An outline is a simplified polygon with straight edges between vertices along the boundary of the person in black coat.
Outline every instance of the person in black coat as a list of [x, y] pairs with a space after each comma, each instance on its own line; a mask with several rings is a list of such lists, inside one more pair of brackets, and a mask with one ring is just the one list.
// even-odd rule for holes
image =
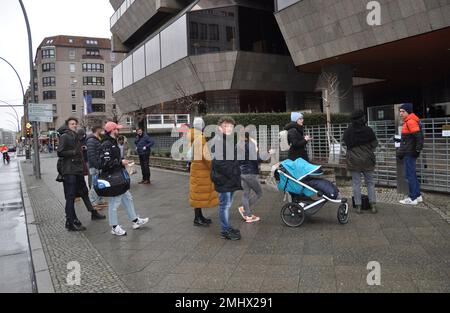
[[57, 167], [60, 174], [63, 178], [63, 184], [66, 202], [65, 208], [66, 216], [66, 228], [70, 231], [81, 231], [86, 229], [76, 216], [74, 204], [76, 196], [80, 196], [89, 212], [91, 212], [91, 220], [105, 219], [106, 217], [98, 213], [93, 207], [89, 199], [87, 187], [84, 178], [84, 171], [81, 144], [76, 132], [78, 120], [72, 117], [66, 120], [65, 125], [61, 127], [58, 131], [60, 135], [59, 144], [57, 152], [59, 158]]
[[293, 161], [297, 160], [299, 158], [309, 161], [307, 150], [307, 146], [308, 142], [312, 140], [312, 137], [304, 135], [304, 125], [303, 127], [304, 120], [303, 113], [293, 112], [291, 114], [291, 123], [287, 124], [284, 129], [288, 131], [288, 141], [290, 148], [288, 154], [288, 158]]
[[352, 123], [344, 133], [343, 140], [347, 148], [346, 158], [347, 168], [352, 174], [352, 182], [354, 199], [356, 207], [356, 211], [359, 215], [362, 209], [361, 186], [361, 175], [364, 176], [368, 191], [369, 202], [371, 207], [372, 213], [377, 213], [376, 204], [376, 196], [375, 189], [374, 172], [376, 164], [376, 159], [375, 152], [378, 142], [374, 132], [371, 128], [367, 126], [364, 111], [358, 110], [352, 114]]
[[151, 184], [150, 179], [151, 174], [149, 165], [151, 148], [154, 144], [154, 140], [146, 133], [145, 134], [141, 128], [137, 129], [137, 134], [135, 143], [137, 154], [138, 152], [140, 162], [143, 179], [139, 184]]
[[87, 159], [89, 171], [89, 186], [90, 188], [89, 195], [91, 202], [96, 209], [104, 209], [107, 205], [103, 198], [98, 196], [94, 189], [92, 185], [92, 176], [99, 175], [100, 163], [100, 152], [101, 140], [102, 126], [97, 125], [92, 127], [92, 134], [88, 135], [86, 140], [87, 152]]
[[224, 117], [219, 120], [218, 127], [219, 131], [214, 138], [211, 151], [213, 160], [212, 161], [211, 178], [219, 195], [219, 217], [221, 224], [221, 238], [229, 240], [239, 240], [241, 237], [239, 230], [233, 229], [229, 222], [229, 210], [231, 206], [234, 192], [242, 189], [241, 182], [241, 177], [240, 164], [237, 158], [237, 152], [235, 143], [234, 132], [235, 121], [230, 117]]

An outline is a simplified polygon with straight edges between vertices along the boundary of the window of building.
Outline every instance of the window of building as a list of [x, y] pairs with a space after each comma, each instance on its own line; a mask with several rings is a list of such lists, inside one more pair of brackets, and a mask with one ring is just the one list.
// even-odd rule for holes
[[162, 121], [162, 115], [148, 115], [147, 118], [147, 124], [152, 125], [158, 125], [163, 124]]
[[104, 77], [83, 77], [83, 85], [93, 85], [104, 86], [105, 84], [105, 82]]
[[76, 65], [74, 63], [70, 63], [69, 67], [70, 73], [75, 73], [76, 69]]
[[199, 26], [199, 39], [202, 40], [207, 40], [208, 38], [207, 31], [208, 33], [207, 24], [200, 23]]
[[90, 49], [86, 49], [86, 55], [91, 56], [98, 56], [100, 55], [100, 51], [99, 49], [95, 49], [89, 48]]
[[116, 104], [112, 104], [113, 111], [114, 110], [116, 110]]
[[35, 103], [38, 103], [39, 102], [37, 94], [34, 98], [36, 99], [34, 99]]
[[190, 22], [190, 38], [193, 39], [198, 39], [199, 35], [198, 23], [194, 22]]
[[129, 116], [125, 118], [127, 119], [126, 120], [125, 122], [127, 126], [131, 128], [132, 126], [133, 128], [133, 118]]
[[75, 113], [77, 111], [76, 108], [76, 104], [72, 104], [72, 113]]
[[56, 84], [56, 78], [54, 77], [43, 77], [42, 79], [43, 87], [48, 87], [57, 85]]
[[68, 41], [70, 43], [74, 43], [74, 40], [71, 38], [69, 38]]
[[93, 113], [94, 112], [105, 112], [105, 104], [92, 104]]
[[43, 100], [57, 99], [56, 98], [56, 91], [52, 90], [53, 91], [43, 91]]
[[209, 24], [209, 28], [208, 30], [209, 36], [209, 40], [219, 41], [219, 25], [215, 24]]
[[57, 105], [55, 104], [51, 105], [53, 106], [53, 113], [56, 114], [57, 112]]
[[71, 59], [75, 59], [76, 54], [76, 50], [74, 49], [69, 49], [69, 58]]
[[75, 99], [76, 97], [76, 92], [77, 91], [73, 90], [72, 89], [71, 94], [72, 99]]
[[116, 60], [116, 56], [115, 53], [111, 52], [110, 57], [111, 62], [114, 62]]
[[38, 84], [36, 83], [34, 83], [34, 87], [35, 91], [38, 91]]
[[98, 43], [98, 41], [96, 40], [86, 40], [86, 44], [91, 45], [97, 45]]
[[83, 92], [84, 96], [89, 95], [93, 96], [91, 97], [94, 98], [101, 99], [105, 99], [105, 91], [103, 90], [86, 90]]
[[45, 72], [54, 72], [55, 70], [55, 63], [43, 63], [42, 66], [42, 71]]
[[233, 42], [231, 41], [235, 40], [235, 31], [234, 27], [228, 26], [226, 26], [226, 38], [227, 42]]
[[82, 71], [85, 72], [104, 72], [104, 64], [94, 63], [83, 63], [82, 66]]
[[42, 49], [42, 57], [43, 59], [50, 58], [54, 58], [55, 56], [55, 49], [53, 48], [48, 48], [46, 49]]

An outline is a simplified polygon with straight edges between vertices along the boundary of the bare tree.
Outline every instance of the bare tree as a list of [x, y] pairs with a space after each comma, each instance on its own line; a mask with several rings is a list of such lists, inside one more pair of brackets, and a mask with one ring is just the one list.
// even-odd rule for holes
[[175, 88], [177, 96], [176, 103], [177, 106], [181, 107], [191, 114], [193, 113], [196, 114], [206, 114], [206, 102], [190, 94], [177, 82]]
[[331, 106], [333, 102], [338, 100], [347, 98], [351, 90], [350, 88], [347, 90], [341, 90], [340, 86], [340, 82], [337, 74], [333, 73], [323, 72], [319, 79], [319, 89], [322, 90], [322, 97], [324, 105], [326, 116], [326, 121], [327, 125], [326, 129], [327, 141], [330, 153], [331, 151], [332, 144], [338, 143], [338, 140], [332, 136], [331, 127]]

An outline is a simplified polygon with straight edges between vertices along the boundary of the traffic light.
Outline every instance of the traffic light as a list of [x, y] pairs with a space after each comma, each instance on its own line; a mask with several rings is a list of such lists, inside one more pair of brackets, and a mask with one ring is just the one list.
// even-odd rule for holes
[[32, 129], [30, 128], [26, 128], [26, 136], [27, 138], [31, 138], [32, 136]]

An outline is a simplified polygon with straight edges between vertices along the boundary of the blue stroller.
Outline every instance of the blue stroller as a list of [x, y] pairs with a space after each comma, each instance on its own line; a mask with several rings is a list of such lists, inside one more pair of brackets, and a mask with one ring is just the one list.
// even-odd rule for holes
[[[281, 210], [281, 217], [284, 223], [290, 227], [300, 227], [303, 223], [306, 216], [313, 216], [328, 202], [339, 204], [337, 215], [338, 222], [341, 224], [347, 224], [349, 219], [349, 207], [346, 198], [338, 199], [339, 191], [334, 184], [324, 179], [317, 178], [323, 174], [320, 166], [311, 164], [300, 158], [295, 161], [289, 160], [281, 162], [274, 172], [274, 176], [277, 182], [278, 190], [291, 194], [292, 201], [284, 205]], [[313, 200], [313, 196], [318, 198]]]

